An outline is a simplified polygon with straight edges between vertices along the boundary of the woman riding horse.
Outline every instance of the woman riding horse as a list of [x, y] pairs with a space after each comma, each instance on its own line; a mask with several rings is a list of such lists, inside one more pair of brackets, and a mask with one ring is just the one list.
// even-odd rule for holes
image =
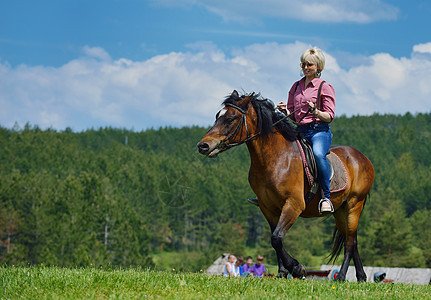
[[[286, 277], [289, 272], [292, 276], [301, 278], [306, 275], [305, 268], [295, 259], [288, 254], [284, 247], [284, 236], [299, 216], [307, 218], [322, 216], [317, 208], [320, 197], [315, 197], [311, 200], [310, 205], [305, 205], [305, 195], [311, 190], [306, 180], [300, 151], [297, 144], [298, 132], [289, 122], [281, 122], [282, 116], [274, 111], [274, 105], [269, 101], [254, 94], [240, 96], [235, 90], [223, 103], [224, 106], [217, 115], [213, 126], [197, 145], [200, 153], [209, 157], [215, 157], [222, 152], [239, 145], [246, 144], [250, 154], [249, 184], [259, 199], [259, 207], [271, 227], [271, 243], [276, 252], [279, 269], [278, 277]], [[349, 264], [352, 258], [356, 268], [356, 276], [359, 281], [366, 281], [366, 276], [358, 253], [357, 242], [357, 230], [359, 219], [367, 197], [374, 180], [374, 169], [371, 163], [364, 155], [354, 148], [346, 146], [331, 147], [331, 151], [340, 159], [346, 171], [348, 180], [345, 189], [334, 193], [331, 200], [333, 204], [336, 229], [333, 240], [332, 259], [336, 259], [344, 245], [344, 259], [336, 280], [345, 280]]]
[[[282, 102], [276, 107], [287, 115], [291, 112], [295, 111], [291, 116], [292, 120], [298, 123], [298, 129], [307, 140], [311, 143], [317, 166], [319, 182], [323, 193], [323, 198], [319, 201], [318, 208], [320, 213], [331, 213], [335, 211], [330, 200], [331, 195], [329, 186], [330, 182], [330, 170], [326, 156], [329, 150], [332, 140], [332, 135], [329, 124], [333, 120], [335, 113], [335, 95], [334, 88], [320, 78], [325, 65], [325, 58], [321, 50], [317, 47], [305, 50], [300, 59], [302, 71], [304, 77], [300, 80], [294, 83], [289, 92], [287, 105]], [[308, 103], [309, 109], [303, 106]], [[294, 111], [302, 106], [304, 108]], [[309, 114], [310, 110], [312, 114]]]

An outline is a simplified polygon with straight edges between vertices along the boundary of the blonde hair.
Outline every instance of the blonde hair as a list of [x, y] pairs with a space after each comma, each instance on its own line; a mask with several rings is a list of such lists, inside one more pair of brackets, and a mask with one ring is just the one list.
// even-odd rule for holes
[[313, 47], [313, 48], [305, 50], [301, 56], [300, 58], [301, 64], [304, 63], [312, 63], [316, 65], [317, 67], [316, 77], [320, 77], [320, 72], [324, 69], [325, 63], [325, 57], [323, 54], [322, 50], [316, 47]]

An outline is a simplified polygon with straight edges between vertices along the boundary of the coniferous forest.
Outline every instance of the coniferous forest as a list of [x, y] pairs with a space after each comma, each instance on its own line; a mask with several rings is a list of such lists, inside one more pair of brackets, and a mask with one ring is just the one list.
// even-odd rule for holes
[[[93, 129], [82, 132], [46, 130], [28, 124], [23, 127], [0, 128], [0, 265], [51, 265], [68, 267], [85, 266], [104, 266], [121, 267], [136, 266], [157, 268], [157, 258], [167, 258], [171, 254], [181, 254], [181, 261], [176, 263], [178, 269], [193, 271], [205, 268], [224, 251], [245, 255], [258, 252], [264, 255], [268, 264], [275, 264], [275, 254], [271, 247], [269, 228], [259, 209], [245, 201], [249, 197], [254, 196], [248, 184], [249, 155], [245, 145], [231, 149], [212, 160], [197, 153], [196, 145], [208, 128], [193, 127], [152, 129], [140, 132], [130, 130], [110, 128]], [[365, 265], [412, 267], [431, 267], [431, 114], [386, 115], [337, 117], [332, 125], [333, 144], [351, 145], [365, 154], [374, 164], [376, 175], [375, 183], [360, 220], [358, 235], [359, 252]], [[330, 251], [330, 243], [334, 223], [332, 217], [298, 220], [286, 237], [286, 249], [304, 265], [313, 266], [326, 262], [325, 257]]]

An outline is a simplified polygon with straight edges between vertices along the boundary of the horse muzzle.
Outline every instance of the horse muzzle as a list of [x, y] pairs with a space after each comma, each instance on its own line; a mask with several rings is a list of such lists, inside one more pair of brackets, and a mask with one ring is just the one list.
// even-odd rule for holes
[[202, 141], [197, 144], [197, 145], [199, 153], [200, 153], [208, 157], [213, 158], [217, 156], [222, 150], [218, 147], [220, 143], [214, 143]]

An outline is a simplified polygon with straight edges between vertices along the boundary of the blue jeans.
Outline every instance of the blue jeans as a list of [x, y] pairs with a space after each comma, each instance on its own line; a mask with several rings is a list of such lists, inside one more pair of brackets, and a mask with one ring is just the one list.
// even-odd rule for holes
[[329, 168], [326, 156], [329, 150], [332, 140], [332, 135], [329, 124], [325, 123], [319, 123], [321, 124], [304, 125], [298, 126], [298, 129], [303, 136], [305, 138], [311, 143], [317, 166], [319, 182], [321, 186], [323, 193], [326, 198], [330, 199], [330, 190], [329, 186], [330, 176], [330, 168]]

